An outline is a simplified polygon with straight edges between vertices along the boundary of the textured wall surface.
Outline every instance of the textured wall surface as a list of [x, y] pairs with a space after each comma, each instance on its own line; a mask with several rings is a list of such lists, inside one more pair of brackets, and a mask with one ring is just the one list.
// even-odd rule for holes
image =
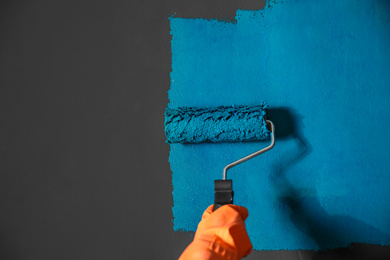
[[[345, 0], [341, 1], [288, 1], [268, 2], [265, 9], [257, 11], [237, 10], [236, 22], [198, 19], [171, 18], [172, 50], [171, 88], [169, 92], [170, 108], [181, 106], [213, 106], [239, 104], [248, 105], [260, 104], [264, 101], [270, 105], [268, 114], [277, 129], [275, 148], [267, 153], [234, 168], [227, 173], [232, 178], [236, 204], [247, 207], [250, 215], [247, 221], [248, 231], [255, 249], [317, 249], [341, 247], [353, 242], [380, 244], [390, 244], [390, 209], [387, 204], [390, 193], [389, 109], [390, 83], [390, 3], [386, 1]], [[225, 165], [266, 145], [266, 141], [256, 143], [172, 145], [169, 158], [172, 170], [174, 230], [195, 231], [204, 208], [213, 203], [213, 179], [220, 179]]]

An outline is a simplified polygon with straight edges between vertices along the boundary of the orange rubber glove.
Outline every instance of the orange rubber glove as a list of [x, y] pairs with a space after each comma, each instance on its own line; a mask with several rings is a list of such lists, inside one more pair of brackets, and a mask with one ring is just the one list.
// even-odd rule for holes
[[249, 255], [252, 249], [252, 245], [245, 227], [245, 220], [248, 216], [248, 210], [245, 208], [240, 206], [229, 204], [219, 208], [214, 212], [214, 205], [209, 206], [203, 214], [201, 222], [199, 224], [193, 241], [180, 256], [179, 260], [190, 260], [199, 259], [206, 260], [210, 259], [215, 260], [223, 260], [227, 259], [236, 260], [240, 259], [245, 256]]

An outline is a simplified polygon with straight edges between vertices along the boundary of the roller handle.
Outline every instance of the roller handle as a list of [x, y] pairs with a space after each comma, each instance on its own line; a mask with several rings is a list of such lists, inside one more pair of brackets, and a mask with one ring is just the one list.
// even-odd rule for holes
[[234, 193], [232, 189], [232, 180], [215, 180], [214, 183], [215, 188], [214, 205], [214, 211], [218, 209], [220, 207], [227, 204], [233, 204], [233, 195]]

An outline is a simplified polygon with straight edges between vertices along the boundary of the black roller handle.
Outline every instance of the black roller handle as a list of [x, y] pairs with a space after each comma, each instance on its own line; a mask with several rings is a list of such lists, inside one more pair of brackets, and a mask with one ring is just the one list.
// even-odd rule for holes
[[233, 204], [233, 195], [234, 193], [232, 189], [232, 180], [215, 180], [214, 183], [215, 188], [214, 205], [214, 211], [218, 209], [220, 207], [227, 204]]

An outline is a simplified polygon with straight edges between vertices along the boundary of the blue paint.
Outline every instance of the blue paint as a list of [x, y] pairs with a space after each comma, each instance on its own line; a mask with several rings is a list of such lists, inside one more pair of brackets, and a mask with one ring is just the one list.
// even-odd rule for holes
[[254, 106], [237, 105], [229, 106], [207, 107], [197, 108], [199, 107], [180, 107], [176, 109], [167, 108], [165, 114], [165, 132], [168, 143], [191, 143], [214, 142], [241, 142], [248, 141], [265, 140], [269, 138], [269, 132], [265, 120], [265, 104]]
[[[248, 208], [247, 229], [255, 249], [273, 250], [284, 249], [320, 249], [346, 246], [353, 241], [375, 244], [390, 244], [390, 209], [388, 200], [390, 196], [390, 135], [389, 100], [390, 94], [390, 5], [388, 1], [345, 0], [333, 1], [308, 0], [304, 1], [285, 1], [258, 11], [237, 11], [236, 23], [199, 19], [171, 18], [172, 50], [171, 88], [169, 92], [170, 108], [182, 106], [213, 106], [239, 104], [254, 105], [264, 101], [270, 104], [270, 118], [275, 121], [277, 146], [270, 151], [230, 170], [229, 177], [234, 180], [235, 203]], [[265, 146], [267, 142], [248, 143], [198, 144], [189, 145], [171, 144], [170, 159], [172, 169], [174, 230], [195, 231], [204, 209], [213, 202], [213, 179], [220, 179], [225, 165]]]

